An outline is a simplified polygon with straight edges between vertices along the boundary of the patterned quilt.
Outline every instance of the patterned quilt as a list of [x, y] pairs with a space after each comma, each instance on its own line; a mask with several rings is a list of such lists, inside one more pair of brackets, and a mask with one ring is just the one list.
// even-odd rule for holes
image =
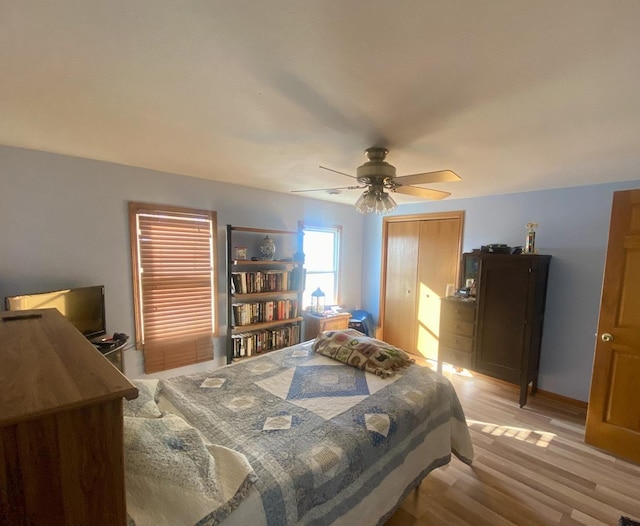
[[389, 378], [383, 378], [314, 353], [309, 342], [204, 373], [199, 373], [162, 381], [162, 393], [189, 422], [200, 430], [209, 441], [241, 452], [246, 456], [258, 478], [255, 486], [260, 493], [269, 525], [328, 525], [371, 492], [386, 475], [402, 464], [408, 453], [428, 438], [431, 432], [446, 427], [450, 443], [441, 457], [424, 467], [423, 474], [449, 462], [451, 451], [467, 464], [471, 462], [473, 450], [461, 406], [453, 388], [446, 378], [427, 368], [414, 365]]

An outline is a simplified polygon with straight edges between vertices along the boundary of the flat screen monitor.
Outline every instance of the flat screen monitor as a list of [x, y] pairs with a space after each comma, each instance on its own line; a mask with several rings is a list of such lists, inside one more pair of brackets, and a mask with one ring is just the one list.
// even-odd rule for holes
[[15, 296], [5, 298], [5, 308], [10, 311], [55, 308], [62, 314], [84, 335], [88, 338], [104, 335], [106, 331], [104, 296], [104, 286], [94, 286]]

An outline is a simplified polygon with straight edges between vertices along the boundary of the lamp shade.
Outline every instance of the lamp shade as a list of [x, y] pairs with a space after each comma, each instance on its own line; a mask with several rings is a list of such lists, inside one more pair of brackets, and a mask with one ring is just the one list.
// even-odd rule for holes
[[384, 191], [384, 188], [380, 185], [373, 185], [362, 194], [356, 203], [355, 207], [357, 211], [363, 214], [375, 213], [380, 214], [385, 214], [394, 210], [398, 206], [388, 193]]

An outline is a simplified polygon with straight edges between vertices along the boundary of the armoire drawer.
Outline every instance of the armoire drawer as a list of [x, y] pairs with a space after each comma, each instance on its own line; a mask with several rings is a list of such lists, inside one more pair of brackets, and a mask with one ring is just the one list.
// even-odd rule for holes
[[471, 353], [473, 349], [473, 339], [465, 337], [451, 333], [445, 332], [440, 334], [440, 345], [462, 351], [467, 353]]
[[439, 361], [448, 363], [460, 367], [471, 369], [474, 367], [473, 360], [473, 355], [471, 352], [467, 352], [442, 345], [439, 346]]
[[449, 332], [455, 334], [462, 336], [473, 337], [474, 333], [474, 323], [466, 321], [461, 321], [449, 318], [445, 318], [441, 320], [441, 331]]
[[447, 299], [442, 302], [442, 306], [441, 315], [444, 320], [450, 321], [474, 323], [476, 307], [475, 302], [466, 302]]

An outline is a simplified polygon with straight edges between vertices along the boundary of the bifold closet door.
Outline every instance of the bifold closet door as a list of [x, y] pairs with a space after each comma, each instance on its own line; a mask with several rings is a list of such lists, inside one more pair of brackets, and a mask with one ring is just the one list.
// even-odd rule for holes
[[418, 354], [430, 360], [438, 360], [438, 355], [440, 316], [440, 299], [445, 296], [446, 287], [447, 283], [456, 283], [460, 250], [460, 221], [456, 219], [420, 220], [416, 297], [417, 303], [416, 307], [415, 328], [417, 341], [416, 346]]
[[419, 250], [420, 225], [418, 221], [389, 222], [387, 229], [387, 240], [384, 309], [383, 337], [385, 341], [411, 353], [417, 353], [416, 340], [416, 287]]
[[388, 222], [386, 233], [386, 252], [383, 336], [384, 340], [411, 353], [437, 361], [440, 311], [440, 298], [444, 296], [447, 283], [456, 283], [460, 257], [460, 246], [462, 222], [460, 217]]

